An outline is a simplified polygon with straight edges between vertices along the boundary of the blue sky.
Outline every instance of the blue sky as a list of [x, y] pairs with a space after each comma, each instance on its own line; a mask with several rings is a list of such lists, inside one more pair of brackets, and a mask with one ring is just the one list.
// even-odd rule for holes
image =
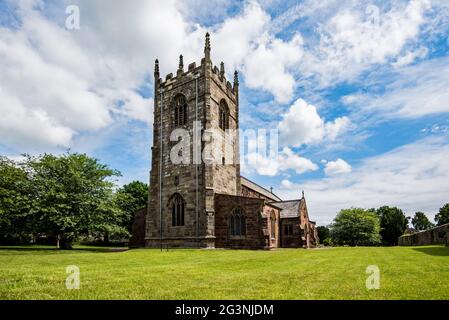
[[[272, 188], [283, 198], [296, 198], [305, 190], [311, 216], [321, 224], [329, 223], [339, 209], [354, 206], [370, 208], [386, 204], [401, 207], [409, 216], [420, 209], [432, 218], [440, 206], [448, 201], [449, 179], [449, 4], [445, 0], [355, 1], [223, 1], [108, 1], [74, 1], [0, 0], [0, 153], [14, 157], [22, 153], [63, 152], [68, 148], [94, 156], [122, 172], [120, 184], [138, 179], [147, 182], [151, 158], [153, 96], [153, 63], [159, 57], [162, 75], [176, 71], [178, 55], [183, 53], [185, 64], [201, 60], [205, 33], [211, 32], [212, 56], [215, 65], [224, 60], [228, 79], [236, 68], [240, 73], [241, 125], [243, 129], [278, 129], [280, 134], [280, 160], [267, 159], [255, 165], [246, 166], [244, 174], [258, 183]], [[67, 6], [73, 4], [80, 8], [80, 30], [68, 30], [65, 25]]]

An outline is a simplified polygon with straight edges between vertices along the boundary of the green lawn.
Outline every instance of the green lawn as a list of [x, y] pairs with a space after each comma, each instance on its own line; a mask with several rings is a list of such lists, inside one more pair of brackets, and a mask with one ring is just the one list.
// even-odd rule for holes
[[[296, 249], [283, 249], [271, 251], [199, 250], [174, 250], [167, 252], [143, 249], [120, 252], [113, 252], [106, 248], [79, 247], [72, 251], [60, 251], [47, 247], [0, 247], [0, 299], [449, 299], [449, 247], [432, 246], [427, 247], [359, 248], [339, 248], [310, 250]], [[367, 290], [365, 284], [367, 276], [365, 272], [368, 265], [377, 265], [381, 271], [380, 290]], [[77, 265], [80, 269], [80, 290], [67, 290], [65, 284], [67, 265]]]

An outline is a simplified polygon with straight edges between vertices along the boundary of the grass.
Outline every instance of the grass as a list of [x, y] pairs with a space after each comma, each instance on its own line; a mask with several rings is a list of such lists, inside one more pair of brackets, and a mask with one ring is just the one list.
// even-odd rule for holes
[[[449, 299], [449, 247], [431, 246], [426, 247], [356, 248], [339, 248], [310, 250], [296, 249], [283, 249], [271, 251], [199, 250], [172, 250], [168, 252], [144, 249], [121, 252], [116, 248], [80, 247], [72, 251], [59, 251], [49, 247], [0, 247], [0, 299], [288, 299]], [[365, 284], [367, 278], [366, 269], [368, 265], [377, 265], [381, 271], [380, 290], [367, 290]], [[67, 265], [77, 265], [80, 269], [80, 290], [67, 290], [65, 284]]]

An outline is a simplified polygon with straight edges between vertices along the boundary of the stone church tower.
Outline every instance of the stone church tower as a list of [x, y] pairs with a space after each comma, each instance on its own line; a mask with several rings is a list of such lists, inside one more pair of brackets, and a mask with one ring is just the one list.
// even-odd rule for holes
[[299, 248], [315, 247], [319, 240], [315, 222], [310, 221], [304, 193], [300, 199], [282, 200], [271, 191], [240, 175], [239, 134], [239, 90], [238, 73], [234, 73], [233, 83], [226, 80], [223, 61], [217, 68], [211, 61], [210, 36], [206, 34], [204, 55], [199, 66], [194, 63], [189, 64], [185, 71], [182, 55], [176, 75], [168, 74], [164, 80], [160, 77], [159, 63], [156, 59], [154, 74], [154, 114], [152, 159], [148, 205], [136, 213], [129, 247], [184, 247], [254, 249], [270, 249], [282, 247]]
[[[213, 65], [211, 58], [210, 36], [206, 34], [204, 53], [200, 67], [191, 62], [185, 71], [182, 55], [180, 56], [179, 67], [175, 75], [169, 73], [164, 80], [160, 77], [158, 60], [156, 60], [154, 74], [155, 89], [154, 94], [154, 116], [152, 158], [149, 199], [146, 216], [145, 243], [146, 247], [158, 247], [162, 245], [189, 247], [215, 247], [215, 218], [214, 199], [216, 194], [239, 195], [241, 191], [239, 156], [239, 143], [238, 134], [234, 134], [230, 139], [224, 140], [225, 133], [239, 128], [239, 85], [237, 71], [232, 84], [226, 80], [223, 61], [219, 68]], [[170, 156], [179, 139], [170, 139], [175, 129], [182, 129], [189, 133], [190, 143], [186, 161], [180, 164], [174, 164]], [[222, 152], [219, 159], [202, 156], [203, 151], [209, 141], [214, 141], [214, 152], [220, 148]]]

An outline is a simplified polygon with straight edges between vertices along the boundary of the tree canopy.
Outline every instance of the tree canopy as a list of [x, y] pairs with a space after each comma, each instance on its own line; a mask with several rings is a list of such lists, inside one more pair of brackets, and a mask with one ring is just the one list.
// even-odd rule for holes
[[435, 222], [436, 222], [438, 226], [443, 225], [449, 223], [449, 203], [448, 203], [443, 206], [443, 207], [439, 209], [439, 213], [435, 216]]
[[372, 211], [359, 208], [353, 208], [349, 209], [344, 209], [339, 212], [334, 220], [333, 224], [330, 227], [330, 231], [333, 243], [340, 245], [349, 245], [353, 246], [360, 245], [375, 245], [380, 243], [380, 237], [379, 233], [380, 229], [379, 217]]
[[31, 231], [33, 225], [31, 217], [32, 212], [31, 199], [32, 199], [30, 178], [22, 163], [16, 163], [5, 157], [0, 157], [0, 240], [4, 243], [13, 243], [27, 237]]
[[60, 240], [60, 248], [70, 248], [72, 242], [82, 236], [92, 235], [96, 233], [113, 232], [119, 234], [127, 235], [127, 228], [122, 225], [123, 211], [114, 203], [114, 178], [121, 174], [117, 171], [111, 169], [97, 160], [84, 154], [75, 154], [67, 153], [59, 156], [48, 154], [35, 157], [27, 156], [20, 164], [4, 158], [0, 160], [0, 228], [7, 230], [10, 235], [17, 233], [16, 229], [23, 233], [31, 234], [35, 236], [41, 235], [52, 236]]
[[329, 241], [330, 236], [330, 230], [328, 227], [324, 226], [318, 226], [317, 229], [319, 239], [321, 244], [322, 244]]
[[413, 226], [415, 230], [420, 231], [427, 230], [433, 227], [433, 225], [428, 218], [423, 212], [416, 212], [414, 216], [411, 221]]
[[123, 224], [127, 229], [130, 233], [134, 219], [134, 216], [137, 211], [142, 208], [146, 206], [148, 199], [148, 185], [142, 182], [138, 181], [134, 181], [118, 189], [115, 195], [115, 199], [117, 204], [124, 214], [123, 219]]
[[388, 245], [397, 245], [399, 237], [404, 234], [408, 226], [409, 218], [406, 217], [402, 210], [396, 207], [383, 206], [376, 210], [376, 214], [377, 213], [380, 219], [380, 223], [381, 229], [380, 233], [382, 237], [383, 242]]

